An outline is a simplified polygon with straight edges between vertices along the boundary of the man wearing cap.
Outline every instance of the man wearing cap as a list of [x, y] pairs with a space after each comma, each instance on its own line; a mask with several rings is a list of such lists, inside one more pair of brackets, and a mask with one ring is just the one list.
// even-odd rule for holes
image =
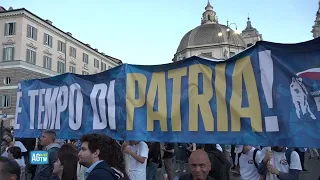
[[264, 177], [260, 177], [259, 173], [258, 172], [258, 166], [259, 164], [262, 160], [262, 156], [260, 151], [254, 147], [247, 145], [237, 145], [235, 148], [235, 153], [241, 153], [241, 155], [239, 158], [239, 162], [241, 179], [244, 180], [255, 180], [264, 179]]

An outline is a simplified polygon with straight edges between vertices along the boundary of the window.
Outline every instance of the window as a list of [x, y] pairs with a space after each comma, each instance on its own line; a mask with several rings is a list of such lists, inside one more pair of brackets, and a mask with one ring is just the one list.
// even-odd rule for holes
[[105, 71], [106, 69], [106, 64], [102, 62], [101, 63], [101, 71]]
[[52, 36], [48, 34], [44, 33], [44, 45], [46, 45], [52, 48]]
[[11, 82], [11, 78], [9, 77], [5, 77], [3, 81], [3, 82], [5, 85], [9, 85]]
[[76, 73], [76, 68], [74, 66], [70, 66], [69, 68], [69, 72], [74, 73]]
[[28, 49], [26, 51], [26, 60], [27, 62], [32, 64], [36, 64], [36, 52], [32, 50]]
[[58, 49], [57, 50], [61, 52], [65, 53], [66, 47], [65, 48], [65, 43], [61, 42], [63, 41], [58, 40]]
[[16, 32], [16, 23], [14, 22], [10, 22], [12, 23], [6, 23], [5, 25], [5, 29], [4, 33], [5, 31], [5, 36], [11, 36], [16, 34], [15, 30]]
[[86, 64], [88, 64], [88, 55], [85, 53], [83, 53], [83, 62]]
[[74, 58], [76, 58], [76, 49], [74, 47], [70, 46], [70, 54], [69, 55]]
[[7, 95], [3, 95], [1, 96], [0, 97], [0, 108], [7, 108], [11, 106], [11, 96]]
[[14, 47], [5, 47], [7, 48], [3, 48], [3, 61], [13, 61], [14, 59]]
[[49, 69], [51, 69], [52, 58], [47, 56], [44, 56], [43, 61], [43, 67]]
[[57, 72], [60, 73], [65, 73], [65, 64], [66, 63], [59, 61], [57, 63]]
[[37, 40], [37, 29], [34, 27], [30, 25], [27, 25], [27, 37], [33, 39], [33, 40]]
[[82, 75], [88, 75], [90, 74], [86, 71], [82, 71]]
[[94, 60], [94, 66], [95, 68], [99, 68], [99, 60], [95, 59]]

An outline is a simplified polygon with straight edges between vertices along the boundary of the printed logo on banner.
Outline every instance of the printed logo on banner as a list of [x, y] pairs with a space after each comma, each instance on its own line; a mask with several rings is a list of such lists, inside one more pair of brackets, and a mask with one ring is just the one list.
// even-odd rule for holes
[[48, 156], [48, 152], [46, 151], [31, 151], [30, 154], [30, 164], [35, 165], [40, 165], [47, 164], [49, 163]]
[[[309, 103], [308, 100], [308, 96], [310, 93], [313, 97], [316, 103], [318, 111], [320, 110], [320, 99], [319, 94], [320, 96], [320, 91], [318, 87], [317, 88], [317, 83], [320, 79], [320, 68], [313, 68], [302, 72], [297, 73], [298, 78], [294, 77], [292, 79], [290, 86], [290, 90], [292, 98], [293, 103], [296, 109], [296, 114], [299, 119], [301, 119], [301, 116], [307, 115], [313, 119], [315, 120], [316, 118], [314, 114], [310, 109]], [[304, 79], [311, 82], [313, 86], [313, 92], [309, 93], [303, 82], [303, 78]]]

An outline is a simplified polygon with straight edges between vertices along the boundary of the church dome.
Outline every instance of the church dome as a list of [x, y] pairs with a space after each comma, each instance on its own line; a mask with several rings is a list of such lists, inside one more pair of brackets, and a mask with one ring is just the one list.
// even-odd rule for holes
[[246, 47], [246, 45], [244, 41], [240, 35], [235, 33], [233, 30], [224, 25], [216, 23], [203, 23], [203, 24], [191, 30], [183, 36], [182, 40], [181, 40], [177, 50], [177, 53], [187, 48], [200, 47], [215, 45], [227, 44], [237, 46]]

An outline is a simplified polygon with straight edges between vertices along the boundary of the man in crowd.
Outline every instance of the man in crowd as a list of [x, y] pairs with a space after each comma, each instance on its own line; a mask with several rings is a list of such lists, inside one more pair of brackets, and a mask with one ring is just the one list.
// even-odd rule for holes
[[0, 156], [0, 180], [20, 180], [20, 171], [21, 173], [20, 167], [16, 161], [15, 160], [11, 160], [6, 157], [4, 157]]
[[235, 153], [242, 153], [240, 157], [239, 158], [239, 162], [241, 179], [244, 180], [256, 180], [265, 179], [264, 176], [260, 177], [260, 175], [258, 172], [258, 166], [262, 159], [261, 151], [251, 146], [247, 145], [237, 145], [235, 148]]
[[130, 141], [129, 143], [125, 141], [122, 145], [122, 151], [127, 154], [129, 155], [129, 160], [128, 175], [130, 179], [131, 180], [146, 180], [146, 168], [148, 155], [149, 149], [146, 143], [142, 141]]
[[174, 143], [165, 143], [165, 148], [161, 149], [164, 151], [163, 156], [165, 171], [166, 171], [168, 175], [168, 179], [171, 180], [173, 180], [172, 165], [174, 154]]
[[[302, 169], [299, 156], [297, 152], [286, 148], [281, 146], [276, 146], [271, 148], [273, 150], [271, 151], [267, 151], [265, 147], [262, 151], [266, 152], [264, 157], [261, 163], [259, 164], [258, 171], [260, 175], [267, 175], [267, 180], [273, 179], [274, 180], [298, 180], [300, 172]], [[270, 163], [270, 161], [272, 157], [272, 161]], [[269, 174], [271, 174], [271, 178]], [[271, 173], [266, 173], [269, 172]]]
[[109, 140], [108, 136], [101, 134], [97, 134], [93, 133], [95, 134], [88, 134], [81, 137], [81, 148], [78, 155], [79, 155], [79, 164], [80, 164], [88, 168], [85, 173], [85, 178], [83, 179], [90, 180], [116, 180], [119, 178], [117, 178], [115, 173], [111, 168], [111, 166], [103, 159], [107, 159], [110, 153], [109, 154], [109, 149], [107, 148]]
[[51, 130], [44, 130], [40, 139], [40, 145], [44, 147], [43, 150], [48, 151], [48, 159], [49, 163], [47, 164], [41, 165], [37, 165], [34, 180], [49, 180], [47, 179], [54, 180], [58, 180], [58, 177], [52, 174], [53, 170], [53, 166], [57, 159], [57, 153], [60, 147], [60, 145], [56, 143], [55, 142], [56, 138], [56, 134], [55, 131]]
[[215, 180], [209, 176], [208, 177], [209, 172], [211, 169], [211, 165], [210, 160], [207, 153], [203, 150], [202, 149], [198, 149], [198, 150], [192, 152], [189, 158], [189, 163], [191, 171], [191, 174], [187, 174], [180, 177], [179, 180]]

